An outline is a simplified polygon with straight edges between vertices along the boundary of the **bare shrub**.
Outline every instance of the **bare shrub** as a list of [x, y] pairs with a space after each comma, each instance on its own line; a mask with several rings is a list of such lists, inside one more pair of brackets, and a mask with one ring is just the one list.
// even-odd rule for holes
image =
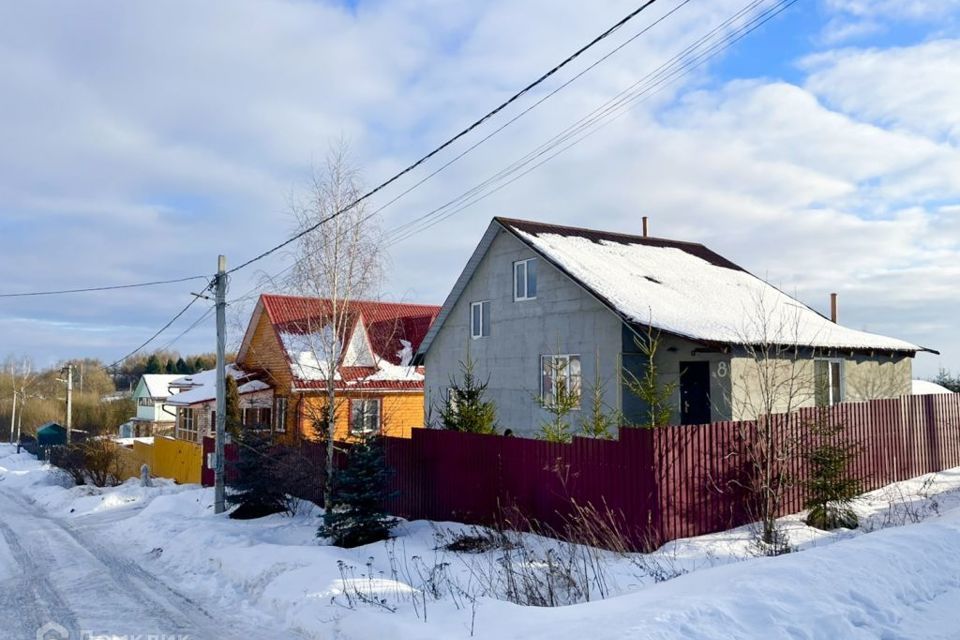
[[50, 463], [67, 472], [77, 485], [91, 484], [97, 487], [115, 486], [120, 484], [121, 462], [118, 444], [106, 439], [93, 439], [88, 441], [55, 447], [50, 451]]

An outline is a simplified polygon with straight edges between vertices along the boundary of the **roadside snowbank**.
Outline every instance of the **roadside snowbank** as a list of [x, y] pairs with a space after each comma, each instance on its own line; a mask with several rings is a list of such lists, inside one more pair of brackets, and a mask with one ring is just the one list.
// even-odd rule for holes
[[[132, 481], [112, 489], [65, 488], [49, 467], [0, 445], [0, 489], [11, 488], [42, 505], [50, 514], [99, 529], [149, 571], [189, 589], [196, 597], [240, 610], [257, 610], [280, 618], [288, 628], [325, 637], [355, 638], [390, 637], [398, 639], [460, 637], [570, 640], [618, 638], [727, 638], [784, 636], [813, 638], [954, 637], [953, 621], [960, 604], [960, 556], [954, 552], [960, 537], [960, 468], [909, 480], [869, 493], [856, 505], [863, 525], [858, 531], [822, 532], [805, 526], [798, 515], [782, 519], [792, 547], [803, 552], [774, 558], [756, 558], [750, 527], [670, 543], [652, 554], [614, 554], [524, 534], [512, 539], [523, 551], [502, 546], [477, 553], [456, 553], [442, 547], [460, 535], [484, 532], [456, 523], [402, 522], [391, 541], [349, 550], [319, 544], [315, 537], [319, 510], [307, 504], [293, 518], [278, 515], [253, 521], [234, 521], [212, 514], [212, 490], [161, 482], [147, 489]], [[560, 607], [521, 606], [507, 600], [523, 600], [523, 590], [510, 586], [507, 576], [534, 578], [557, 585], [556, 567], [573, 558], [593, 568], [572, 576], [582, 583], [556, 595], [559, 601], [582, 603]]]

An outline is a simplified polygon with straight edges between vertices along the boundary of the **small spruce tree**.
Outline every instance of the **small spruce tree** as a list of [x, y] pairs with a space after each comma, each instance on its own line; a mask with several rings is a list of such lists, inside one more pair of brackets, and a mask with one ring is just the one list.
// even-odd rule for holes
[[475, 373], [475, 366], [468, 349], [465, 361], [460, 362], [462, 380], [458, 381], [451, 376], [449, 390], [449, 397], [439, 410], [444, 428], [451, 430], [475, 433], [490, 434], [496, 433], [496, 408], [494, 402], [484, 399], [489, 380], [480, 383]]
[[288, 510], [286, 495], [272, 472], [272, 444], [269, 438], [255, 432], [246, 432], [236, 440], [239, 450], [238, 461], [231, 463], [234, 473], [228, 474], [228, 482], [227, 503], [239, 506], [229, 516], [235, 519], [253, 519]]
[[[549, 419], [541, 423], [541, 438], [550, 442], [566, 443], [572, 441], [573, 429], [569, 417], [572, 412], [580, 407], [580, 393], [579, 384], [572, 382], [579, 377], [568, 371], [570, 361], [559, 357], [549, 356], [543, 356], [544, 371], [549, 377], [549, 387], [537, 398], [538, 404], [550, 415]], [[572, 381], [568, 385], [568, 378]]]
[[167, 359], [164, 368], [164, 372], [167, 374], [176, 374], [176, 368], [174, 363], [171, 359]]
[[225, 380], [226, 386], [226, 400], [225, 423], [225, 429], [233, 438], [237, 439], [241, 437], [242, 429], [243, 425], [237, 380], [232, 376], [227, 375]]
[[660, 334], [651, 328], [647, 332], [646, 337], [642, 339], [636, 335], [633, 342], [645, 360], [643, 373], [639, 376], [626, 369], [623, 370], [623, 382], [630, 392], [645, 404], [645, 419], [635, 426], [650, 428], [665, 426], [669, 424], [673, 416], [671, 400], [678, 385], [674, 383], [662, 383], [659, 378], [659, 369], [656, 359], [656, 355], [660, 345]]
[[589, 390], [592, 403], [590, 411], [585, 413], [580, 423], [582, 434], [586, 437], [601, 439], [612, 439], [621, 420], [621, 415], [619, 411], [614, 410], [607, 406], [605, 398], [606, 392], [605, 385], [600, 373], [600, 359], [598, 351], [595, 357], [594, 378]]
[[183, 375], [187, 375], [192, 372], [189, 369], [186, 363], [182, 357], [178, 357], [178, 359], [175, 365], [176, 373]]
[[391, 530], [397, 522], [384, 511], [389, 473], [386, 465], [382, 437], [372, 435], [349, 447], [344, 467], [338, 471], [332, 484], [328, 489], [331, 493], [329, 502], [330, 506], [323, 515], [323, 522], [317, 533], [317, 537], [328, 538], [337, 546], [349, 548], [367, 544], [388, 538]]
[[850, 465], [859, 450], [858, 444], [849, 442], [845, 436], [845, 426], [840, 422], [830, 423], [829, 412], [824, 409], [819, 411], [812, 429], [812, 444], [805, 454], [811, 470], [806, 485], [809, 494], [804, 506], [810, 510], [805, 522], [810, 526], [825, 530], [844, 528], [852, 529], [858, 527], [858, 518], [852, 507], [852, 501], [862, 490], [860, 480], [852, 475]]

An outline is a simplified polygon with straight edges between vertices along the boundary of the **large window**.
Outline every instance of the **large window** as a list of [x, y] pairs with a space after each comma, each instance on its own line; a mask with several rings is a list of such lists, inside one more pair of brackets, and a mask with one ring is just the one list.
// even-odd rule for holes
[[195, 411], [191, 408], [180, 408], [179, 411], [177, 425], [177, 438], [197, 442], [199, 438], [198, 430], [195, 418]]
[[513, 263], [514, 273], [514, 300], [517, 301], [535, 299], [537, 294], [537, 260], [534, 258], [518, 261]]
[[242, 409], [242, 421], [245, 428], [261, 431], [269, 430], [271, 425], [271, 408], [267, 407], [248, 407]]
[[558, 394], [563, 394], [575, 400], [576, 406], [579, 407], [581, 391], [581, 363], [579, 355], [543, 355], [541, 359], [541, 378], [540, 382], [541, 396], [544, 404], [551, 406], [555, 403]]
[[490, 301], [481, 301], [479, 302], [472, 302], [470, 307], [471, 315], [471, 337], [475, 339], [483, 337], [488, 337], [490, 334]]
[[279, 397], [275, 399], [274, 426], [274, 432], [279, 433], [285, 433], [286, 429], [287, 411], [287, 398], [283, 397]]
[[838, 359], [816, 359], [814, 363], [815, 369], [815, 393], [816, 405], [822, 407], [835, 405], [843, 401], [843, 370], [842, 361]]
[[138, 399], [138, 406], [145, 407], [154, 407], [155, 403], [154, 399], [150, 397], [142, 397]]
[[381, 427], [380, 404], [380, 399], [352, 399], [350, 402], [350, 433], [354, 436], [364, 436], [379, 433]]

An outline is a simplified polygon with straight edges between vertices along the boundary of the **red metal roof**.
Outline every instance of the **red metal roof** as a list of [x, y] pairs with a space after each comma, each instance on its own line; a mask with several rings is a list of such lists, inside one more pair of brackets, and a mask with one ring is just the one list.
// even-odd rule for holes
[[[360, 300], [348, 301], [347, 313], [350, 317], [343, 329], [345, 335], [341, 338], [346, 343], [355, 327], [357, 319], [362, 319], [366, 328], [371, 347], [376, 356], [393, 364], [399, 364], [402, 341], [410, 342], [412, 355], [416, 352], [440, 311], [441, 306]], [[271, 324], [278, 335], [282, 332], [307, 332], [321, 324], [332, 314], [330, 299], [271, 294], [262, 294], [260, 300]], [[361, 371], [362, 367], [340, 368], [344, 388], [361, 389], [422, 389], [422, 381], [388, 380], [357, 382], [359, 378], [374, 374], [377, 370]], [[323, 387], [323, 382], [299, 380], [295, 384], [300, 388]]]

